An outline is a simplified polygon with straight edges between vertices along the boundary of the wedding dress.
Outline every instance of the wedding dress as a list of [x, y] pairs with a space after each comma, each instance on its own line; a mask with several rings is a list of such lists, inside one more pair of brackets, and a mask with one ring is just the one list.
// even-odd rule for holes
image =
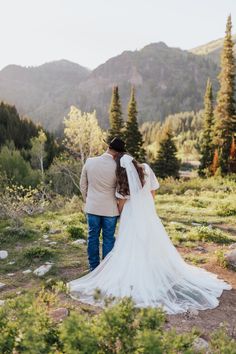
[[[202, 269], [188, 264], [184, 261], [170, 240], [156, 212], [153, 198], [150, 192], [151, 188], [151, 177], [152, 171], [148, 165], [144, 163], [146, 174], [146, 181], [143, 188], [136, 170], [129, 155], [124, 155], [121, 159], [121, 166], [126, 168], [129, 183], [130, 195], [125, 204], [121, 216], [118, 234], [114, 248], [106, 257], [95, 270], [85, 276], [68, 283], [70, 291], [72, 297], [86, 303], [102, 306], [104, 298], [109, 297], [121, 298], [131, 296], [137, 307], [161, 307], [169, 314], [181, 313], [191, 309], [203, 310], [216, 308], [219, 303], [218, 298], [226, 288], [228, 291], [232, 287], [222, 280], [218, 279], [217, 276]], [[102, 297], [100, 301], [95, 300], [94, 295], [98, 288]]]

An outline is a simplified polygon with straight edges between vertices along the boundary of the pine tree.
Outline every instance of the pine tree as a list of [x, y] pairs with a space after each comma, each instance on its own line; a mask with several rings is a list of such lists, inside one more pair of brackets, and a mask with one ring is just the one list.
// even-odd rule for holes
[[235, 138], [233, 135], [232, 142], [230, 150], [230, 157], [229, 161], [230, 171], [236, 173], [236, 147]]
[[135, 97], [135, 90], [132, 86], [130, 99], [128, 105], [128, 117], [125, 128], [124, 134], [124, 138], [126, 145], [127, 150], [133, 157], [139, 161], [143, 161], [145, 158], [145, 151], [143, 147], [143, 142], [142, 135], [139, 129], [137, 118], [138, 111], [137, 110], [137, 103]]
[[208, 79], [206, 89], [204, 100], [204, 125], [203, 136], [201, 146], [201, 152], [202, 156], [201, 158], [199, 170], [199, 174], [203, 176], [206, 174], [206, 170], [209, 170], [209, 168], [212, 164], [214, 153], [213, 135], [214, 121], [213, 102], [212, 85], [210, 79]]
[[216, 149], [215, 148], [213, 160], [211, 168], [212, 174], [215, 175], [219, 167], [219, 159], [218, 150]]
[[170, 176], [177, 178], [179, 177], [179, 169], [180, 165], [179, 161], [176, 156], [177, 150], [177, 149], [173, 140], [173, 135], [171, 130], [170, 127], [166, 127], [168, 128], [164, 131], [162, 139], [160, 143], [160, 147], [157, 156], [157, 158], [153, 166], [154, 171], [157, 176], [163, 178]]
[[215, 128], [215, 143], [218, 147], [219, 158], [219, 162], [220, 168], [222, 173], [225, 174], [229, 172], [229, 163], [230, 150], [232, 141], [232, 137], [236, 129], [235, 103], [234, 98], [234, 90], [235, 68], [233, 49], [234, 44], [232, 38], [231, 31], [232, 27], [231, 16], [229, 16], [227, 22], [225, 39], [224, 40], [224, 45], [221, 58], [221, 71], [219, 77], [220, 84], [220, 88], [217, 97], [217, 102], [215, 110], [215, 117], [216, 121]]
[[121, 104], [120, 99], [119, 93], [118, 86], [114, 86], [113, 88], [112, 97], [111, 101], [109, 114], [110, 122], [110, 128], [108, 132], [108, 142], [110, 142], [114, 137], [118, 137], [122, 138], [123, 136], [123, 132], [124, 124], [122, 116]]

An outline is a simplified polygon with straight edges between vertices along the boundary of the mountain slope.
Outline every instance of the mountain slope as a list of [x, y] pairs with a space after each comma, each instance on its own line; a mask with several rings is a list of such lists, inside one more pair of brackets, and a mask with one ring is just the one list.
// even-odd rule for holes
[[[220, 38], [220, 39], [215, 40], [208, 43], [192, 49], [189, 51], [192, 52], [194, 54], [199, 55], [206, 56], [212, 60], [217, 64], [221, 63], [220, 62], [220, 56], [223, 46], [224, 38]], [[235, 44], [236, 42], [236, 33], [234, 36], [233, 34], [233, 40]], [[234, 53], [236, 57], [236, 46], [234, 46]]]
[[124, 114], [125, 116], [131, 85], [135, 85], [137, 94], [139, 117], [140, 122], [153, 120], [158, 121], [164, 119], [167, 115], [182, 111], [198, 110], [202, 107], [202, 103], [207, 77], [211, 77], [215, 90], [217, 86], [216, 78], [220, 68], [210, 59], [175, 48], [171, 48], [162, 42], [149, 45], [138, 51], [126, 51], [119, 55], [110, 59], [91, 72], [87, 69], [73, 63], [64, 60], [45, 64], [41, 66], [25, 68], [13, 65], [7, 67], [0, 71], [0, 98], [16, 106], [20, 113], [29, 116], [35, 121], [40, 121], [48, 130], [56, 130], [60, 126], [64, 116], [68, 112], [70, 105], [74, 104], [86, 111], [97, 110], [98, 118], [103, 127], [108, 127], [108, 111], [110, 102], [112, 85], [119, 84]]
[[181, 111], [198, 110], [202, 107], [202, 101], [205, 88], [206, 82], [208, 76], [212, 79], [215, 87], [217, 86], [216, 79], [219, 69], [217, 65], [210, 60], [176, 48], [170, 48], [162, 42], [159, 43], [151, 44], [138, 51], [126, 51], [116, 57], [112, 58], [92, 72], [86, 81], [81, 82], [79, 91], [83, 94], [83, 98], [81, 102], [82, 108], [86, 110], [97, 109], [98, 115], [103, 126], [108, 126], [108, 110], [111, 94], [111, 89], [114, 84], [118, 84], [125, 114], [130, 91], [131, 84], [136, 86], [139, 115], [140, 122], [155, 120], [163, 120], [167, 115]]
[[89, 70], [77, 64], [65, 60], [61, 60], [44, 64], [37, 67], [22, 67], [15, 65], [10, 65], [4, 68], [0, 73], [0, 98], [11, 104], [15, 104], [17, 108], [22, 115], [27, 115], [37, 122], [41, 122], [47, 129], [54, 130], [67, 112], [70, 105], [74, 103], [76, 95], [76, 91], [78, 86], [81, 81], [87, 78], [90, 72]]

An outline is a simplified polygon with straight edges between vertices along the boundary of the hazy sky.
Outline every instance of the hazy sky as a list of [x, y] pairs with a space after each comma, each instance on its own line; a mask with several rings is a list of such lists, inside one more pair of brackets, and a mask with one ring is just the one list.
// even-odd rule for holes
[[139, 49], [152, 42], [164, 41], [167, 45], [188, 49], [218, 38], [224, 36], [226, 17], [231, 12], [234, 26], [232, 33], [236, 33], [236, 0], [0, 0], [0, 46], [1, 50], [0, 59], [0, 69], [8, 64], [33, 65], [38, 65], [45, 62], [64, 58], [88, 67], [93, 68], [125, 50], [132, 50]]

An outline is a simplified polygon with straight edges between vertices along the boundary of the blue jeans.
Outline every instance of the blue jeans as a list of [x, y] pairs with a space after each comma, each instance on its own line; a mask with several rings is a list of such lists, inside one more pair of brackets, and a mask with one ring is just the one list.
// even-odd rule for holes
[[114, 245], [115, 239], [114, 235], [115, 233], [116, 225], [118, 217], [99, 216], [92, 214], [87, 214], [88, 230], [88, 257], [90, 269], [91, 271], [97, 267], [100, 263], [99, 242], [100, 233], [102, 229], [103, 242], [102, 247], [102, 258], [104, 258], [112, 249]]

